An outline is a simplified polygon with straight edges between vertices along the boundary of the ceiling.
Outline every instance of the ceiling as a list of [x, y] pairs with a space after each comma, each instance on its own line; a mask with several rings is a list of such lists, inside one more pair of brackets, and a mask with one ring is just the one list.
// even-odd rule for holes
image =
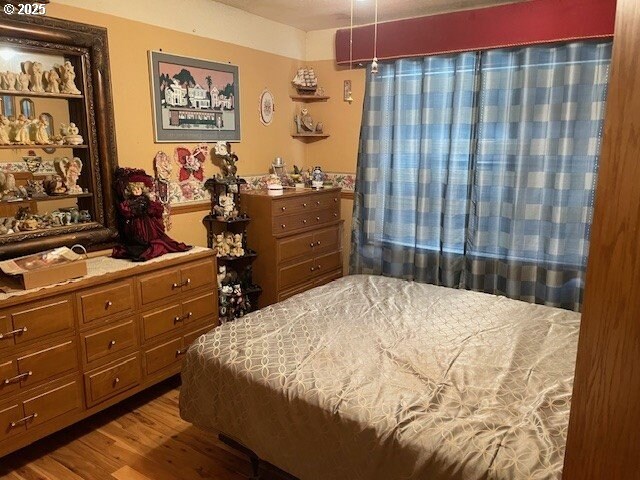
[[[215, 0], [215, 1], [285, 24], [307, 31], [350, 26], [350, 16], [351, 0]], [[378, 21], [384, 21], [428, 15], [450, 11], [463, 10], [517, 2], [527, 0], [378, 0]], [[374, 22], [374, 8], [375, 0], [354, 0], [354, 24], [366, 24]]]

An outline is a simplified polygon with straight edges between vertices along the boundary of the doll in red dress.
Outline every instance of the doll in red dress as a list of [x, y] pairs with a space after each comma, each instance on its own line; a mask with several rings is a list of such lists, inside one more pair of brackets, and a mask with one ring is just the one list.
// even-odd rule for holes
[[117, 206], [120, 240], [120, 244], [114, 247], [112, 254], [113, 258], [123, 258], [135, 261], [144, 261], [161, 256], [166, 253], [187, 251], [192, 247], [172, 239], [166, 235], [163, 222], [163, 214], [164, 208], [161, 203], [151, 198], [150, 193], [154, 185], [153, 179], [141, 169], [117, 168], [115, 176], [115, 185], [120, 200]]

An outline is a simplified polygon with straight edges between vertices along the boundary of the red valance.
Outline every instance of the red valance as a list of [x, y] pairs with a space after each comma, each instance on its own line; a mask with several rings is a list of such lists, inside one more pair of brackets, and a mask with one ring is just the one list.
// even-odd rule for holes
[[[613, 36], [615, 18], [616, 0], [532, 0], [523, 2], [472, 10], [386, 22], [378, 25], [377, 59], [390, 59], [477, 50], [562, 41], [608, 37]], [[353, 62], [365, 62], [373, 59], [374, 25], [353, 28]], [[350, 56], [350, 28], [338, 30], [336, 34], [336, 60], [338, 64], [348, 64]]]

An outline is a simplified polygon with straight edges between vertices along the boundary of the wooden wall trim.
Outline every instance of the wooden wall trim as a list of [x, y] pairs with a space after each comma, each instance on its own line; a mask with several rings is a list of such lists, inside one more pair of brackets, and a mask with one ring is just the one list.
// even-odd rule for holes
[[585, 298], [578, 349], [576, 370], [563, 478], [567, 480], [612, 479], [640, 479], [640, 293], [640, 189], [637, 182], [640, 177], [640, 65], [637, 58], [640, 47], [640, 2], [636, 0], [618, 0], [611, 77], [597, 190], [593, 228], [587, 273]]

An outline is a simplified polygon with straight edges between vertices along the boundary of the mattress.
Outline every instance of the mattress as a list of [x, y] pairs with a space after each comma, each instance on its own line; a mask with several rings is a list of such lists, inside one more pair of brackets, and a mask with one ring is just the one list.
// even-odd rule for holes
[[306, 292], [221, 326], [196, 340], [187, 353], [183, 369], [179, 408], [184, 419], [211, 432], [222, 432], [253, 450], [259, 457], [302, 479], [429, 479], [560, 479], [568, 422], [580, 319], [577, 313], [481, 293], [446, 288], [377, 276], [355, 275]]

